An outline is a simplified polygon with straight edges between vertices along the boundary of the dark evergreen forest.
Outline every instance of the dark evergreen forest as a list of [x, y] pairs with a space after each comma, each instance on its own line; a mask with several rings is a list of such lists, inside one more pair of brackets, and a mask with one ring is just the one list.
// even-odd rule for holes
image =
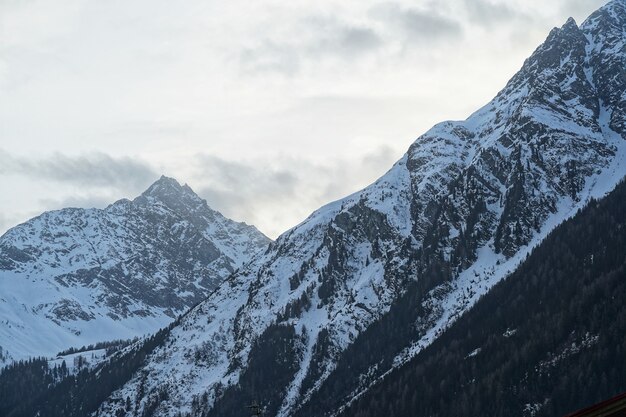
[[626, 184], [622, 183], [605, 199], [592, 202], [574, 217], [557, 228], [525, 261], [517, 270], [493, 289], [436, 341], [407, 364], [394, 372], [353, 403], [342, 415], [353, 417], [386, 416], [560, 416], [626, 391]]
[[[45, 359], [36, 359], [18, 362], [7, 367], [0, 372], [0, 417], [84, 417], [97, 410], [98, 406], [114, 391], [122, 386], [137, 372], [147, 356], [164, 340], [176, 322], [152, 336], [128, 348], [113, 355], [111, 359], [93, 369], [84, 368], [75, 374], [69, 374], [65, 364], [51, 368]], [[120, 411], [132, 406], [129, 401], [120, 406]]]

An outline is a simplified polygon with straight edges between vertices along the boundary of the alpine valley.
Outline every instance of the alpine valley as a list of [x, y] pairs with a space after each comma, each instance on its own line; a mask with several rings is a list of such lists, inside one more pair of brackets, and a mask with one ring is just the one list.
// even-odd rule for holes
[[270, 240], [252, 226], [230, 220], [213, 210], [187, 186], [182, 186], [170, 178], [162, 177], [140, 196], [131, 201], [120, 200], [104, 209], [66, 209], [45, 213], [6, 232], [0, 240], [0, 363], [36, 356], [52, 356], [64, 349], [119, 339], [128, 339], [156, 332], [203, 299], [221, 282], [255, 253], [266, 248]]
[[[15, 407], [12, 415], [81, 416], [237, 416], [246, 414], [245, 405], [259, 401], [264, 416], [307, 416], [365, 415], [375, 409], [381, 415], [457, 415], [450, 405], [450, 414], [437, 414], [437, 388], [441, 388], [450, 404], [468, 372], [459, 372], [458, 386], [443, 385], [440, 379], [429, 380], [426, 375], [437, 374], [436, 348], [456, 353], [479, 358], [477, 337], [490, 329], [492, 338], [512, 336], [523, 324], [515, 307], [530, 305], [535, 293], [524, 286], [517, 298], [502, 289], [507, 281], [531, 279], [516, 269], [541, 252], [551, 232], [584, 208], [609, 194], [626, 175], [626, 0], [612, 0], [579, 26], [572, 18], [551, 33], [498, 95], [466, 120], [440, 123], [415, 141], [404, 156], [380, 179], [361, 191], [323, 207], [250, 258], [224, 280], [208, 297], [155, 335], [120, 349], [98, 366], [34, 390], [33, 401]], [[547, 407], [542, 398], [528, 394], [528, 401], [506, 408], [458, 415], [522, 415], [540, 410], [570, 411]], [[54, 255], [31, 254], [16, 243], [2, 246], [13, 247], [10, 267], [27, 277], [26, 265], [39, 265], [39, 258], [53, 262]], [[555, 334], [565, 338], [548, 346], [555, 349], [574, 345], [577, 354], [593, 347], [596, 334]], [[75, 274], [53, 280], [64, 291], [86, 287], [90, 274]], [[395, 398], [384, 388], [389, 381], [400, 396], [408, 383], [408, 396], [394, 408], [377, 403], [378, 398]], [[495, 315], [516, 317], [512, 328], [491, 323], [483, 305]], [[177, 312], [199, 300], [199, 294], [184, 304], [186, 287], [176, 287]], [[190, 245], [187, 272], [206, 264], [190, 261], [205, 254]], [[428, 401], [419, 414], [411, 401], [422, 392]], [[156, 294], [149, 309], [168, 315]], [[493, 379], [487, 369], [477, 382], [487, 387]], [[615, 217], [606, 230], [623, 227], [623, 217]], [[23, 226], [3, 237], [17, 243]], [[573, 356], [557, 350], [546, 361]], [[144, 204], [144, 197], [112, 207]], [[137, 308], [112, 310], [118, 318]], [[155, 267], [145, 255], [141, 271]], [[266, 240], [245, 235], [257, 247]], [[410, 375], [414, 368], [421, 372], [413, 384]], [[94, 306], [106, 305], [106, 297], [94, 300]], [[81, 304], [80, 310], [89, 315], [94, 311]], [[202, 285], [207, 290], [216, 284], [213, 280]], [[518, 362], [532, 370], [537, 364]], [[45, 313], [57, 320], [52, 308]], [[533, 335], [525, 327], [519, 334]]]

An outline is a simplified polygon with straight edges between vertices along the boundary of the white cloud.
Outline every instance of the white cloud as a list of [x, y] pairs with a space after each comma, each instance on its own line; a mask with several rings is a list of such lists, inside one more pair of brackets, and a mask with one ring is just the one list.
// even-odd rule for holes
[[406, 41], [411, 42], [419, 42], [419, 47], [423, 47], [423, 44], [428, 42], [435, 43], [452, 39], [459, 38], [464, 34], [460, 23], [456, 20], [456, 16], [452, 17], [439, 12], [436, 8], [431, 5], [421, 8], [405, 7], [397, 3], [383, 3], [372, 8], [369, 13], [371, 17], [377, 20], [381, 20], [391, 30], [396, 28], [406, 37]]
[[192, 187], [216, 209], [228, 216], [239, 220], [243, 219], [258, 226], [262, 230], [273, 237], [304, 219], [312, 211], [329, 202], [340, 198], [365, 186], [386, 171], [400, 155], [389, 148], [384, 146], [378, 149], [349, 159], [331, 158], [323, 163], [315, 163], [309, 160], [284, 157], [269, 159], [254, 159], [243, 161], [233, 161], [202, 154], [194, 158], [195, 163]]
[[75, 184], [86, 187], [109, 187], [125, 189], [134, 189], [146, 185], [148, 181], [154, 179], [157, 174], [147, 163], [129, 157], [115, 157], [99, 152], [75, 156], [69, 156], [59, 152], [44, 158], [35, 158], [18, 157], [5, 152], [0, 149], [0, 177], [8, 175], [21, 175], [41, 181], [49, 181]]
[[494, 25], [509, 24], [517, 20], [526, 23], [532, 23], [533, 18], [529, 15], [522, 11], [513, 7], [506, 3], [489, 1], [490, 0], [465, 0], [465, 6], [467, 9], [470, 22], [475, 23], [489, 27], [493, 27]]
[[[29, 0], [0, 2], [0, 147], [6, 153], [0, 154], [0, 208], [6, 223], [64, 203], [88, 204], [132, 196], [161, 171], [202, 190], [236, 218], [254, 223], [272, 235], [287, 228], [317, 206], [366, 184], [385, 171], [382, 162], [374, 169], [365, 169], [368, 153], [379, 154], [386, 165], [393, 161], [378, 150], [389, 149], [389, 155], [400, 156], [413, 139], [440, 120], [464, 118], [498, 92], [553, 26], [559, 26], [572, 14], [579, 22], [602, 2], [596, 0], [504, 0], [282, 1], [278, 0], [213, 2], [193, 0], [174, 5], [166, 1]], [[201, 177], [197, 155], [212, 155], [204, 161], [214, 177], [241, 188], [240, 194]], [[233, 174], [239, 169], [247, 184]]]

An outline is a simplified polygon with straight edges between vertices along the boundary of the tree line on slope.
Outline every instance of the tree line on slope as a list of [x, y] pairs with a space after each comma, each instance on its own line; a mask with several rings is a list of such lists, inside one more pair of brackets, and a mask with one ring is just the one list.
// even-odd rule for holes
[[[33, 359], [15, 363], [3, 369], [0, 375], [0, 416], [13, 417], [30, 417], [38, 415], [48, 417], [83, 417], [96, 411], [103, 401], [132, 378], [141, 367], [148, 355], [161, 344], [178, 321], [172, 324], [140, 342], [131, 348], [119, 352], [112, 358], [92, 369], [84, 368], [73, 375], [68, 372], [64, 362], [59, 366], [50, 368], [46, 359]], [[120, 404], [117, 414], [125, 410], [130, 399]], [[142, 398], [136, 398], [133, 404], [138, 404]]]
[[132, 339], [118, 339], [107, 341], [98, 342], [93, 344], [87, 345], [80, 347], [71, 347], [62, 351], [56, 354], [58, 356], [64, 356], [72, 354], [102, 349], [106, 349], [107, 353], [107, 356], [122, 348], [138, 341], [139, 339], [137, 336]]

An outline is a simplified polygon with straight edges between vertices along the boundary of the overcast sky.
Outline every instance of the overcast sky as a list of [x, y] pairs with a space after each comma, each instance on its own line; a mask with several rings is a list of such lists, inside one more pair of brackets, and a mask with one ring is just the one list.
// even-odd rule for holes
[[489, 101], [505, 84], [554, 26], [561, 26], [570, 15], [579, 22], [605, 2], [600, 0], [515, 0], [313, 1], [291, 0], [260, 1], [60, 0], [0, 0], [0, 232], [43, 211], [69, 206], [102, 207], [120, 198], [137, 196], [163, 173], [189, 185], [211, 205], [233, 219], [251, 223], [272, 238], [299, 222], [319, 206], [364, 187], [386, 171], [403, 154], [414, 139], [440, 120], [464, 118]]

